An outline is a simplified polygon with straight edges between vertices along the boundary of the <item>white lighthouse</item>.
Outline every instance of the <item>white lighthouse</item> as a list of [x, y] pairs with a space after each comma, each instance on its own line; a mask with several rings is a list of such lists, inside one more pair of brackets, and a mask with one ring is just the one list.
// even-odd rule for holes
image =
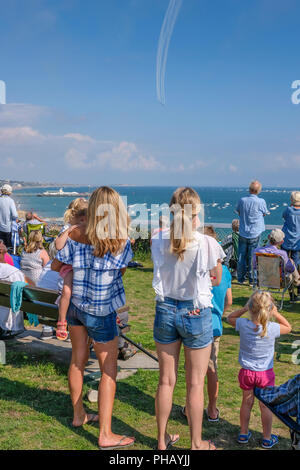
[[6, 104], [6, 85], [4, 81], [0, 80], [0, 105], [2, 104]]

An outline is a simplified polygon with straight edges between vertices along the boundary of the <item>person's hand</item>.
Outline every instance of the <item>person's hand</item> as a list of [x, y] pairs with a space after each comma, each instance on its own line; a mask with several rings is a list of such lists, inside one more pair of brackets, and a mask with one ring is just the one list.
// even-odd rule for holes
[[72, 225], [70, 228], [69, 226], [68, 233], [71, 233], [74, 229], [79, 227], [79, 225], [77, 224], [76, 225]]

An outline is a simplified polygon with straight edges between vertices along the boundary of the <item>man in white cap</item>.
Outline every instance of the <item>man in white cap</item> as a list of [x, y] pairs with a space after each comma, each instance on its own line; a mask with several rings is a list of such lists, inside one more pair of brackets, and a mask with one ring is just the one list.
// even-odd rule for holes
[[4, 184], [1, 189], [0, 204], [0, 239], [2, 239], [4, 243], [8, 248], [12, 246], [11, 236], [12, 226], [12, 222], [18, 218], [18, 214], [16, 208], [14, 200], [10, 196], [12, 192], [12, 187], [8, 184]]
[[[284, 267], [286, 275], [291, 277], [295, 286], [300, 286], [300, 277], [297, 269], [293, 260], [289, 258], [286, 251], [280, 248], [284, 242], [285, 235], [283, 231], [279, 229], [273, 229], [269, 235], [269, 244], [263, 247], [258, 248], [254, 250], [252, 262], [253, 262], [253, 269], [256, 269], [256, 253], [268, 253], [278, 255], [283, 259], [284, 263]], [[300, 300], [292, 294], [294, 293], [290, 291], [291, 300]]]

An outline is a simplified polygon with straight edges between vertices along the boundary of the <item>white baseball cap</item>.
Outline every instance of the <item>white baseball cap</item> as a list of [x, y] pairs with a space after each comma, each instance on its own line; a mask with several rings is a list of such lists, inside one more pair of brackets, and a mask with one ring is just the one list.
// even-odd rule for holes
[[11, 194], [12, 192], [12, 187], [8, 184], [4, 184], [1, 189], [1, 192], [4, 194]]
[[275, 242], [279, 243], [283, 241], [285, 237], [285, 233], [280, 229], [273, 229], [270, 234], [269, 237]]

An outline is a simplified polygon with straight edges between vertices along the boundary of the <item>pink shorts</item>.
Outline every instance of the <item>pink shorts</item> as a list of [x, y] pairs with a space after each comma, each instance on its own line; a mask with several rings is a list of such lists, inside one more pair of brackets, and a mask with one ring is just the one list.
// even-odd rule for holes
[[254, 388], [254, 387], [263, 388], [270, 386], [275, 386], [275, 375], [273, 369], [271, 369], [264, 371], [254, 371], [242, 368], [239, 373], [238, 378], [240, 384], [240, 388], [244, 390], [250, 390]]
[[61, 268], [59, 272], [60, 276], [63, 278], [65, 278], [68, 273], [72, 271], [72, 265], [64, 264]]

